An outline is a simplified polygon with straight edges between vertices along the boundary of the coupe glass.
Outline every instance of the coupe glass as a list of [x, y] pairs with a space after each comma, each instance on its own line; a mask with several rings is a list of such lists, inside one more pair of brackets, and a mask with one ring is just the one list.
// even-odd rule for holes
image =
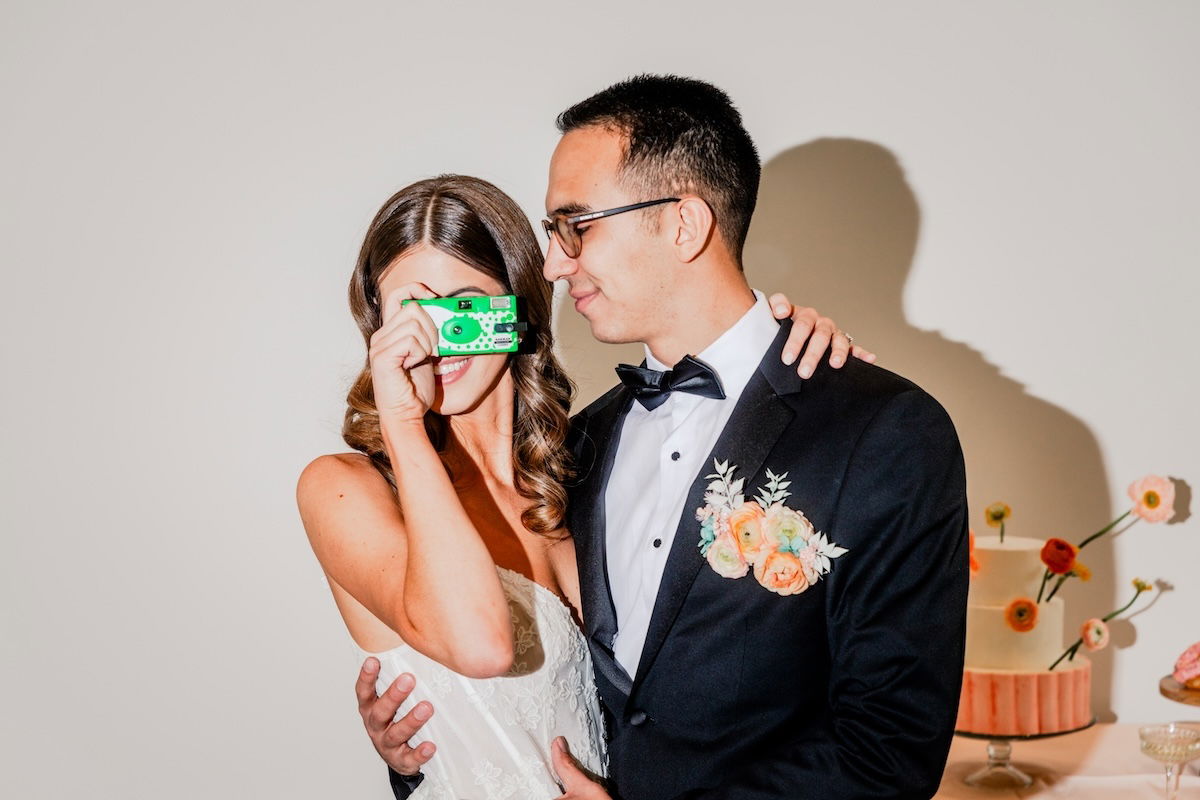
[[1178, 723], [1162, 724], [1138, 728], [1142, 752], [1165, 765], [1167, 800], [1177, 800], [1179, 780], [1182, 766], [1188, 762], [1200, 756], [1200, 730]]

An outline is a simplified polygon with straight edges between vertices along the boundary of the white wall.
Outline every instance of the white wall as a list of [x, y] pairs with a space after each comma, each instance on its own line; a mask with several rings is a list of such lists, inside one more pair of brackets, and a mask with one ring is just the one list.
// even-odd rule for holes
[[[342, 396], [364, 353], [345, 306], [344, 288], [366, 222], [396, 187], [443, 170], [491, 178], [539, 217], [556, 112], [635, 71], [673, 71], [716, 81], [737, 100], [765, 158], [764, 188], [749, 250], [753, 282], [828, 311], [894, 368], [928, 387], [956, 417], [968, 456], [975, 524], [985, 503], [1004, 498], [1016, 509], [1011, 532], [1078, 539], [1125, 509], [1124, 486], [1147, 471], [1198, 481], [1194, 303], [1200, 247], [1200, 112], [1195, 93], [1200, 6], [1192, 2], [861, 3], [526, 4], [6, 2], [0, 36], [4, 384], [3, 397], [3, 729], [0, 795], [11, 797], [389, 797], [353, 705], [354, 660], [293, 509], [294, 478], [313, 455], [338, 450]], [[1175, 584], [1146, 612], [1115, 628], [1116, 647], [1098, 656], [1097, 711], [1129, 722], [1187, 717], [1190, 710], [1160, 698], [1155, 687], [1179, 651], [1200, 637], [1200, 532], [1192, 519], [1169, 526], [1140, 525], [1089, 552], [1098, 578], [1067, 593], [1071, 616], [1101, 615], [1121, 602], [1134, 575]], [[588, 396], [607, 384], [617, 353], [590, 344], [572, 309], [562, 309], [563, 349]]]

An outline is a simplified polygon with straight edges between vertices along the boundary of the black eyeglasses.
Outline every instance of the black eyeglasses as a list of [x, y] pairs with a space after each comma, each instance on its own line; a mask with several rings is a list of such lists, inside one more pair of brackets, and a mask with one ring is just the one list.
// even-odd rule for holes
[[548, 238], [556, 234], [565, 254], [571, 258], [576, 258], [581, 254], [582, 241], [577, 224], [670, 202], [677, 202], [681, 199], [672, 197], [638, 203], [604, 210], [569, 216], [561, 214], [554, 215], [541, 221]]

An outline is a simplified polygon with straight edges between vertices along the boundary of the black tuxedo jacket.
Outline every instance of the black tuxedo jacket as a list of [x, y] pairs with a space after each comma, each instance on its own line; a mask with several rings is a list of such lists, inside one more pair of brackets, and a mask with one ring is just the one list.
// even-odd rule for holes
[[[853, 358], [839, 371], [824, 364], [806, 381], [778, 357], [791, 323], [787, 321], [741, 396], [731, 418], [692, 485], [668, 558], [636, 676], [627, 675], [610, 649], [617, 629], [605, 561], [605, 490], [617, 448], [622, 420], [634, 399], [623, 386], [616, 387], [573, 418], [570, 442], [579, 472], [570, 489], [568, 526], [576, 541], [584, 619], [610, 738], [610, 774], [616, 794], [625, 800], [929, 798], [935, 793], [945, 764], [956, 715], [964, 653], [968, 550], [964, 465], [955, 429], [942, 407], [914, 383]], [[738, 579], [722, 578], [701, 557], [696, 518], [715, 458], [737, 466], [748, 499], [766, 482], [765, 469], [789, 475], [791, 496], [784, 501], [848, 552], [833, 560], [830, 572], [802, 593], [785, 597], [767, 590], [750, 574]]]

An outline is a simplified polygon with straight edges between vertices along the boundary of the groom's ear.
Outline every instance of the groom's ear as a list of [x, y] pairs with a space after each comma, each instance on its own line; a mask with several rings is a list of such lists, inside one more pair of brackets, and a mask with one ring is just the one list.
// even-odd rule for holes
[[675, 227], [674, 245], [678, 259], [684, 263], [692, 263], [708, 246], [715, 230], [715, 221], [711, 208], [703, 199], [695, 196], [685, 196], [669, 213], [669, 224]]

